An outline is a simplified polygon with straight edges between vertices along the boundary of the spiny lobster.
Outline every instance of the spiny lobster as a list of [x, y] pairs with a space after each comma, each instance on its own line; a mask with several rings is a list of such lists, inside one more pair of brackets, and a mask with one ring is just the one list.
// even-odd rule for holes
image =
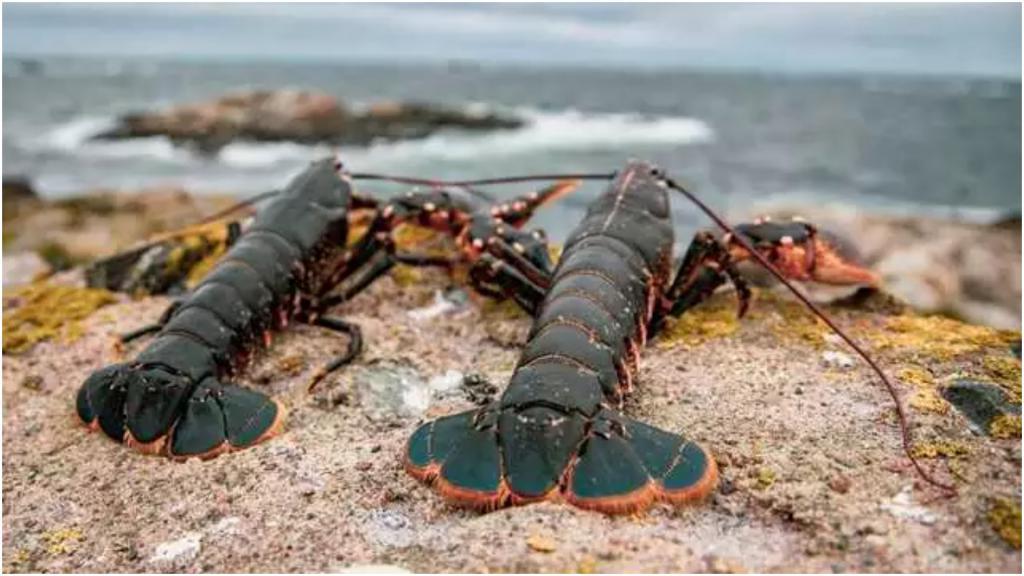
[[[644, 424], [621, 413], [622, 399], [633, 387], [641, 347], [660, 330], [666, 317], [681, 315], [729, 279], [736, 285], [741, 314], [746, 310], [750, 292], [733, 266], [745, 257], [758, 260], [785, 282], [785, 276], [839, 284], [878, 281], [872, 273], [844, 259], [809, 223], [763, 221], [732, 229], [662, 171], [646, 162], [631, 161], [597, 200], [569, 238], [547, 289], [536, 285], [531, 293], [544, 292], [543, 300], [528, 307], [538, 312], [508, 386], [500, 399], [488, 405], [423, 424], [410, 436], [404, 457], [406, 470], [414, 477], [435, 487], [450, 503], [483, 510], [546, 500], [565, 500], [577, 506], [612, 514], [642, 511], [658, 500], [678, 504], [706, 497], [717, 483], [716, 461], [701, 447], [683, 436]], [[720, 240], [707, 233], [698, 234], [673, 278], [672, 273], [673, 233], [668, 193], [672, 189], [687, 195], [729, 232]], [[903, 413], [897, 398], [906, 449], [908, 440]], [[908, 449], [908, 455], [924, 478], [938, 484], [919, 467]], [[894, 388], [866, 355], [895, 397]]]

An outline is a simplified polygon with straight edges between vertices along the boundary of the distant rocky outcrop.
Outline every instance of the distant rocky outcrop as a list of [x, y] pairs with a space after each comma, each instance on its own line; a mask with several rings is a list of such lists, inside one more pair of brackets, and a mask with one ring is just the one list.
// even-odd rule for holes
[[94, 136], [98, 139], [117, 139], [158, 136], [165, 136], [178, 144], [194, 146], [201, 153], [214, 154], [233, 140], [284, 141], [346, 145], [366, 145], [378, 139], [391, 140], [423, 138], [441, 129], [484, 130], [517, 128], [524, 123], [521, 119], [489, 112], [460, 110], [432, 104], [404, 102], [380, 102], [361, 109], [350, 108], [332, 96], [317, 92], [292, 90], [246, 92], [226, 95], [215, 100], [178, 106], [163, 111], [129, 114], [122, 117], [114, 128]]

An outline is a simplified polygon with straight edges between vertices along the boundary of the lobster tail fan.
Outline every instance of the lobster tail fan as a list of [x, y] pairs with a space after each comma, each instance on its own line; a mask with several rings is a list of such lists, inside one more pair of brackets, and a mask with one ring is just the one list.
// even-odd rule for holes
[[481, 425], [478, 410], [471, 410], [426, 423], [415, 431], [406, 446], [405, 467], [410, 474], [423, 482], [434, 485], [450, 501], [458, 505], [484, 510], [496, 509], [502, 505], [506, 497], [502, 481], [501, 461], [496, 430], [493, 425]]
[[76, 397], [76, 411], [80, 419], [92, 429], [99, 428], [112, 439], [119, 441], [123, 440], [125, 428], [124, 407], [126, 391], [122, 381], [125, 371], [129, 368], [124, 364], [114, 364], [95, 371], [85, 380]]
[[592, 435], [582, 448], [568, 487], [568, 497], [575, 505], [612, 514], [633, 512], [645, 509], [656, 500], [663, 500], [675, 504], [701, 499], [710, 493], [717, 481], [717, 469], [714, 462], [700, 446], [677, 435], [645, 424], [617, 413], [607, 411], [596, 418]]
[[208, 458], [229, 450], [249, 447], [275, 435], [284, 421], [285, 411], [276, 401], [260, 393], [230, 384], [222, 384], [211, 378], [206, 378], [196, 389], [187, 402], [174, 430], [171, 452], [172, 456]]

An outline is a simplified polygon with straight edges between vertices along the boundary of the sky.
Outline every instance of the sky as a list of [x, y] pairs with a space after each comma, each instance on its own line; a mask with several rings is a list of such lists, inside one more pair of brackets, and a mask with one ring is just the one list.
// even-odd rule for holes
[[799, 73], [833, 73], [864, 72], [975, 75], [1021, 78], [1021, 4], [1014, 4], [586, 4], [104, 4], [2, 4], [4, 56], [72, 55], [146, 56], [223, 59], [300, 59], [408, 62], [466, 60], [494, 63], [628, 67], [724, 68]]

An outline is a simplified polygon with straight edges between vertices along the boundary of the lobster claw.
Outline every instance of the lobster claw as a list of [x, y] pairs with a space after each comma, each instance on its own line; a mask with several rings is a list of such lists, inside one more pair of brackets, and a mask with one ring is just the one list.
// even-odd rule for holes
[[[747, 241], [787, 277], [794, 280], [834, 285], [865, 285], [877, 288], [881, 282], [880, 277], [866, 266], [857, 252], [850, 244], [835, 234], [819, 230], [813, 225], [795, 218], [788, 221], [774, 221], [767, 217], [757, 219], [752, 223], [735, 226], [737, 235], [743, 235]], [[733, 262], [739, 262], [750, 259], [749, 252], [734, 238], [727, 234], [723, 239], [727, 243]]]

